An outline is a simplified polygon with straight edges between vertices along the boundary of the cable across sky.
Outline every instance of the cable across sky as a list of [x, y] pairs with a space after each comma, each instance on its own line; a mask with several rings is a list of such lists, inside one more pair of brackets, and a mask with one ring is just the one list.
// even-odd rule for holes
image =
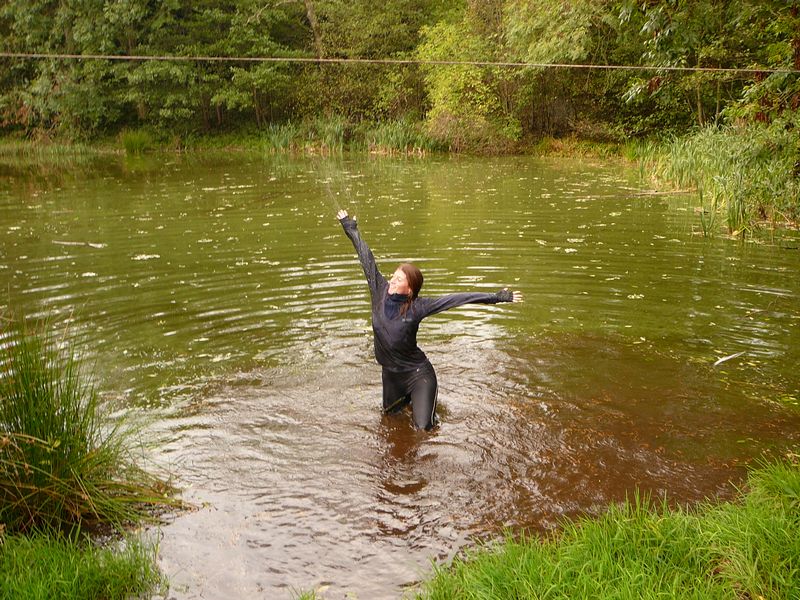
[[769, 74], [800, 74], [800, 69], [780, 69], [761, 67], [699, 67], [642, 65], [622, 65], [563, 63], [541, 63], [521, 61], [480, 61], [385, 58], [306, 57], [261, 56], [257, 57], [150, 55], [84, 54], [0, 52], [0, 58], [46, 60], [96, 60], [144, 62], [148, 61], [171, 62], [215, 62], [347, 64], [406, 65], [443, 66], [464, 66], [514, 68], [606, 70], [729, 73], [750, 74], [758, 73]]

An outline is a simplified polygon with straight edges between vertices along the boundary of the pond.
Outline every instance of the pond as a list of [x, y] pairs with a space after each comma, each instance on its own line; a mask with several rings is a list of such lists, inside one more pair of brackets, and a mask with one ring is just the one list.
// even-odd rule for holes
[[[170, 469], [194, 510], [175, 516], [158, 531], [161, 566], [172, 582], [170, 598], [290, 597], [317, 588], [330, 598], [399, 598], [406, 586], [428, 575], [432, 561], [445, 561], [466, 545], [510, 532], [550, 531], [563, 519], [598, 512], [638, 490], [679, 504], [732, 496], [751, 461], [787, 453], [800, 442], [800, 252], [797, 231], [746, 241], [703, 237], [692, 197], [651, 193], [629, 166], [583, 160], [515, 158], [488, 159], [254, 158], [231, 156], [108, 159], [99, 163], [28, 169], [14, 164], [0, 167], [0, 283], [6, 292], [0, 305], [22, 307], [28, 315], [48, 315], [85, 354], [102, 396], [117, 414], [132, 413], [147, 424], [154, 460]], [[426, 273], [423, 295], [510, 287], [523, 291], [524, 304], [470, 305], [428, 318], [418, 340], [438, 371], [440, 425], [433, 433], [414, 432], [408, 415], [382, 417], [380, 371], [372, 356], [368, 293], [352, 247], [334, 217], [338, 207], [351, 211], [385, 274], [410, 259]]]

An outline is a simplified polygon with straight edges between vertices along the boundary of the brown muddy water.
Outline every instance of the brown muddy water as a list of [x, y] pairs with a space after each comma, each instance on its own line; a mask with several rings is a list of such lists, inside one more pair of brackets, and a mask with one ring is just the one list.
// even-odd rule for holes
[[[7, 293], [0, 304], [22, 306], [28, 314], [48, 314], [87, 353], [99, 387], [112, 410], [147, 422], [154, 459], [171, 470], [195, 510], [174, 516], [157, 532], [160, 566], [171, 580], [170, 599], [292, 598], [302, 591], [318, 590], [324, 598], [394, 599], [465, 546], [509, 532], [547, 531], [565, 518], [596, 513], [638, 490], [679, 503], [730, 497], [750, 462], [796, 449], [799, 440], [800, 244], [796, 231], [749, 241], [702, 237], [692, 198], [649, 194], [634, 172], [618, 165], [571, 160], [504, 159], [258, 160], [230, 157], [106, 161], [102, 164], [35, 167], [7, 164], [0, 167], [0, 283]], [[368, 293], [352, 248], [333, 216], [339, 206], [354, 213], [385, 274], [409, 258], [427, 275], [423, 294], [516, 287], [526, 295], [523, 305], [467, 306], [427, 319], [418, 339], [439, 373], [439, 428], [429, 435], [411, 430], [409, 415], [381, 416], [380, 368], [372, 361]]]

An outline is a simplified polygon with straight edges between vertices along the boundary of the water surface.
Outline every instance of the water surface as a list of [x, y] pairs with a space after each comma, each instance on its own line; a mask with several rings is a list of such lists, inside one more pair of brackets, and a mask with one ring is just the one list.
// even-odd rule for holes
[[[8, 291], [3, 302], [51, 316], [88, 353], [98, 385], [111, 408], [149, 421], [158, 463], [169, 465], [196, 510], [176, 517], [160, 531], [160, 560], [176, 598], [290, 597], [300, 590], [322, 589], [325, 597], [399, 598], [406, 586], [427, 575], [432, 560], [445, 560], [467, 544], [511, 531], [548, 531], [566, 517], [596, 513], [638, 489], [680, 503], [730, 496], [753, 459], [787, 453], [800, 440], [798, 346], [800, 250], [796, 232], [750, 242], [702, 237], [691, 198], [651, 194], [624, 166], [572, 160], [498, 159], [361, 160], [257, 160], [234, 156], [137, 161], [114, 160], [90, 167], [24, 171], [7, 165], [0, 173], [0, 284]], [[412, 431], [408, 415], [391, 418], [380, 415], [380, 369], [372, 360], [367, 290], [352, 247], [333, 216], [340, 206], [354, 213], [385, 274], [403, 260], [414, 260], [427, 276], [423, 294], [516, 287], [526, 295], [523, 305], [468, 306], [425, 320], [419, 338], [439, 376], [440, 427], [430, 435]]]

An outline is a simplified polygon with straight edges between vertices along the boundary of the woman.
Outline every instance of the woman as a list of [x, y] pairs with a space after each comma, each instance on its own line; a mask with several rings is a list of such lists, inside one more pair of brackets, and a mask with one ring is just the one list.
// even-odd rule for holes
[[372, 252], [360, 236], [355, 219], [348, 216], [347, 210], [339, 210], [337, 217], [354, 246], [367, 280], [371, 296], [375, 358], [382, 367], [383, 397], [383, 410], [387, 413], [398, 412], [411, 402], [414, 427], [430, 431], [436, 423], [437, 379], [432, 365], [417, 345], [416, 337], [420, 322], [426, 317], [468, 303], [494, 304], [500, 302], [520, 302], [522, 298], [520, 292], [504, 289], [496, 293], [458, 293], [436, 298], [418, 297], [424, 279], [418, 268], [409, 263], [400, 264], [388, 282], [379, 272]]

